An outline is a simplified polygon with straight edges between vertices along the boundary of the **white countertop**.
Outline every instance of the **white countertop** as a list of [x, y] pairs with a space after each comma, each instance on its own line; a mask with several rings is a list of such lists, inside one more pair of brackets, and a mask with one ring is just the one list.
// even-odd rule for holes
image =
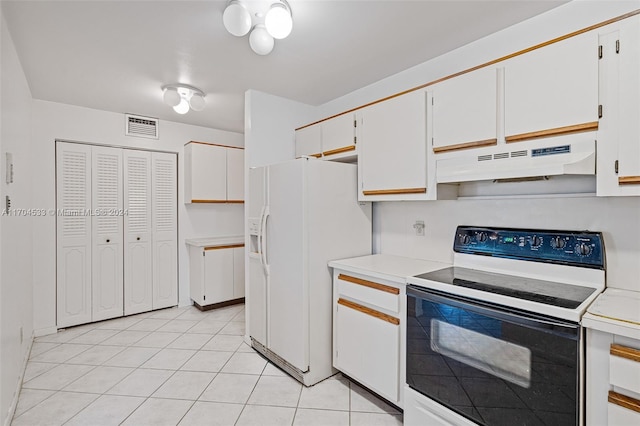
[[372, 277], [402, 284], [406, 282], [406, 277], [420, 274], [448, 267], [450, 264], [439, 262], [382, 254], [375, 254], [366, 256], [330, 261], [328, 265], [334, 268], [350, 272], [363, 274]]
[[185, 242], [188, 245], [199, 247], [215, 247], [227, 245], [244, 244], [245, 241], [244, 236], [240, 235], [238, 236], [215, 237], [211, 237], [192, 239], [186, 239]]
[[594, 329], [615, 334], [623, 335], [632, 338], [640, 339], [640, 292], [611, 288], [607, 288], [603, 293], [599, 295], [593, 303], [588, 307], [587, 312], [582, 319], [583, 326]]

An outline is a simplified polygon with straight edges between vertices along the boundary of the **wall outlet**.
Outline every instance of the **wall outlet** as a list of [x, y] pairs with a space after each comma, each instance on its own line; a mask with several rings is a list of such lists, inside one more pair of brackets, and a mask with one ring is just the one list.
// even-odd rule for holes
[[415, 233], [416, 236], [424, 236], [425, 234], [425, 224], [423, 220], [416, 220], [414, 225], [413, 226]]

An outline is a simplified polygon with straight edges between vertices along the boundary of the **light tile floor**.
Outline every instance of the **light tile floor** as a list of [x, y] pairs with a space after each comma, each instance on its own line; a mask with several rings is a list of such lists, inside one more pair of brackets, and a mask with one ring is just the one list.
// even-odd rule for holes
[[18, 405], [12, 425], [76, 425], [87, 426], [110, 425], [324, 425], [402, 425], [402, 415], [396, 409], [339, 374], [309, 388], [303, 386], [263, 358], [243, 342], [244, 328], [244, 305], [236, 305], [204, 312], [192, 307], [172, 308], [70, 328], [52, 335], [37, 338], [33, 344]]

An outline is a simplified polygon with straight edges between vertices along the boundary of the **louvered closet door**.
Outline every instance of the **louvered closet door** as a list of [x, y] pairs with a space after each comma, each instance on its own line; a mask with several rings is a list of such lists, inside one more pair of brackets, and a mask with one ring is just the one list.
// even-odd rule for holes
[[124, 217], [124, 310], [125, 316], [152, 310], [152, 279], [153, 263], [151, 233], [151, 189], [151, 152], [131, 150], [124, 150], [123, 154], [124, 170], [124, 206], [126, 213]]
[[56, 206], [59, 213], [57, 217], [57, 327], [61, 328], [84, 323], [91, 322], [91, 217], [82, 213], [91, 208], [91, 146], [58, 142], [56, 146]]
[[92, 218], [92, 238], [93, 242], [92, 255], [92, 320], [97, 321], [122, 316], [123, 312], [123, 207], [122, 184], [122, 150], [118, 148], [101, 147], [93, 146], [92, 151], [92, 207], [94, 214]]
[[152, 157], [152, 228], [153, 250], [153, 310], [176, 305], [178, 301], [177, 286], [177, 188], [176, 165], [176, 154], [160, 153], [153, 152]]

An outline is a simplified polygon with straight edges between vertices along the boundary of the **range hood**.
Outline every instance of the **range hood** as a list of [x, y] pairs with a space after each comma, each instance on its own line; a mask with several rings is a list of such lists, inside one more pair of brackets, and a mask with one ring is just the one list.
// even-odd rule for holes
[[452, 154], [449, 158], [437, 159], [436, 164], [436, 179], [438, 183], [452, 183], [491, 180], [502, 180], [534, 178], [547, 176], [570, 175], [595, 175], [596, 145], [595, 140], [576, 139], [572, 140], [559, 138], [555, 140], [521, 142], [476, 149], [472, 152]]

